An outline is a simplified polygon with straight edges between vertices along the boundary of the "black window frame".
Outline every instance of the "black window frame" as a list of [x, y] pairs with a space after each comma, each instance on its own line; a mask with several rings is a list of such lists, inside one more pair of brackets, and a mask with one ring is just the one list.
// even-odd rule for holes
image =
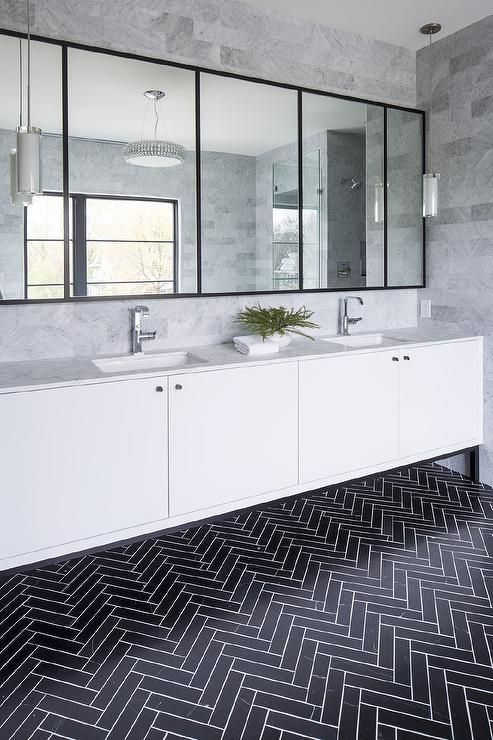
[[[164, 243], [173, 245], [173, 276], [171, 280], [136, 280], [127, 282], [132, 285], [151, 283], [172, 283], [172, 293], [176, 293], [179, 277], [179, 223], [178, 216], [179, 210], [178, 199], [147, 196], [135, 196], [104, 194], [96, 194], [75, 192], [69, 194], [69, 206], [72, 211], [72, 236], [68, 243], [72, 242], [72, 261], [73, 275], [68, 274], [71, 291], [70, 299], [85, 298], [99, 298], [103, 300], [109, 298], [120, 298], [120, 295], [110, 296], [88, 296], [88, 286], [99, 284], [109, 285], [114, 284], [125, 284], [127, 281], [87, 281], [87, 200], [115, 200], [127, 202], [150, 202], [165, 203], [172, 206], [173, 220], [173, 239], [153, 241], [151, 243]], [[29, 284], [29, 242], [42, 240], [28, 239], [28, 208], [24, 207], [24, 294], [26, 299], [30, 301], [35, 300], [28, 297], [29, 288], [59, 286], [64, 287], [64, 283], [48, 284]], [[136, 243], [133, 239], [97, 239], [92, 241], [114, 243]], [[57, 191], [45, 191], [42, 196], [54, 196], [63, 199], [63, 192]], [[160, 297], [162, 294], [134, 294]], [[42, 241], [59, 241], [63, 243], [63, 239], [48, 239]], [[60, 300], [58, 299], [38, 299], [42, 300]]]

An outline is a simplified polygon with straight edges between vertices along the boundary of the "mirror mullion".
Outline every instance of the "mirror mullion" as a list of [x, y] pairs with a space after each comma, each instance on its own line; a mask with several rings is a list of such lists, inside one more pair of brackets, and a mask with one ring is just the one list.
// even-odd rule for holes
[[63, 172], [62, 176], [63, 188], [63, 231], [64, 253], [64, 300], [70, 299], [70, 195], [69, 191], [70, 187], [69, 172], [69, 134], [68, 130], [69, 126], [69, 114], [68, 110], [69, 102], [68, 79], [68, 49], [65, 43], [62, 47], [62, 164]]
[[304, 228], [304, 198], [303, 194], [304, 190], [304, 164], [303, 141], [303, 94], [302, 90], [298, 90], [297, 102], [298, 110], [298, 183], [298, 224], [299, 246], [298, 269], [298, 286], [300, 291], [303, 290], [303, 272]]
[[196, 282], [197, 294], [202, 294], [202, 199], [201, 176], [201, 87], [200, 71], [196, 69], [195, 74], [195, 159], [196, 163], [195, 184], [196, 206], [196, 259], [197, 269]]
[[386, 106], [384, 108], [384, 120], [383, 143], [383, 193], [384, 215], [384, 226], [383, 230], [384, 246], [384, 265], [383, 269], [384, 279], [384, 287], [388, 287], [388, 114], [388, 110]]

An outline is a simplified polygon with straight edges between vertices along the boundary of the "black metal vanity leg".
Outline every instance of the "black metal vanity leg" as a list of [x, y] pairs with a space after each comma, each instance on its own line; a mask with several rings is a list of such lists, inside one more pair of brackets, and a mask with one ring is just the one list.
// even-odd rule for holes
[[469, 476], [473, 482], [480, 482], [480, 467], [479, 450], [479, 446], [475, 446], [469, 450]]

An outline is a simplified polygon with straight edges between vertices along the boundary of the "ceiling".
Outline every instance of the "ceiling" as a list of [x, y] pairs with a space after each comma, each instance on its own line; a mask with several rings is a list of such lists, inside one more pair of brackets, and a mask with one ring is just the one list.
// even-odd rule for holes
[[[166, 95], [162, 103], [164, 127], [158, 126], [157, 138], [168, 138], [190, 149], [195, 147], [195, 74], [190, 70], [103, 54], [69, 49], [69, 134], [75, 137], [122, 142], [143, 138], [153, 138], [153, 111], [143, 95], [144, 90], [157, 89], [165, 91]], [[204, 150], [255, 156], [297, 141], [297, 92], [293, 90], [204, 73], [201, 79], [201, 143]], [[32, 122], [46, 133], [61, 134], [61, 52], [58, 46], [33, 41], [32, 54], [33, 67], [32, 82], [33, 97]], [[367, 105], [318, 95], [307, 95], [304, 105], [306, 135], [328, 129], [336, 131], [363, 131], [365, 126]], [[2, 105], [0, 109], [0, 128], [14, 129], [18, 119], [19, 59], [18, 39], [0, 35], [0, 88], [2, 92]]]
[[405, 0], [325, 0], [245, 0], [251, 4], [258, 6], [265, 10], [274, 10], [281, 13], [305, 18], [314, 22], [335, 28], [367, 36], [411, 49], [416, 50], [426, 45], [426, 41], [419, 32], [419, 28], [426, 23], [438, 21], [443, 25], [441, 36], [448, 35], [493, 13], [492, 0]]

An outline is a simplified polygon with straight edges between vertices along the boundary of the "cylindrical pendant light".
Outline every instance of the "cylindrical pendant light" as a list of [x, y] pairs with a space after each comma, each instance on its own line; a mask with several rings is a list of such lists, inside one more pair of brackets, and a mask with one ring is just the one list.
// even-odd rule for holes
[[31, 204], [33, 199], [32, 194], [19, 192], [17, 174], [17, 149], [10, 149], [10, 201], [11, 205], [27, 206]]
[[29, 126], [27, 127], [18, 127], [17, 132], [17, 185], [19, 193], [33, 195], [42, 193], [41, 159], [41, 129]]
[[375, 223], [383, 223], [384, 219], [384, 186], [382, 182], [380, 182], [375, 184], [374, 201], [374, 217]]
[[18, 193], [26, 195], [42, 194], [41, 159], [41, 129], [31, 125], [31, 47], [30, 24], [30, 0], [27, 0], [27, 126], [22, 125], [22, 120], [17, 130], [17, 181]]
[[426, 217], [435, 217], [438, 213], [438, 183], [441, 175], [437, 173], [428, 173], [423, 175], [423, 215]]
[[425, 35], [429, 35], [428, 71], [429, 73], [429, 149], [428, 172], [423, 175], [423, 216], [427, 218], [438, 216], [438, 183], [440, 178], [440, 174], [433, 172], [433, 163], [432, 150], [433, 146], [432, 131], [432, 89], [431, 54], [432, 36], [441, 31], [441, 25], [435, 22], [429, 23], [421, 27], [420, 32]]

